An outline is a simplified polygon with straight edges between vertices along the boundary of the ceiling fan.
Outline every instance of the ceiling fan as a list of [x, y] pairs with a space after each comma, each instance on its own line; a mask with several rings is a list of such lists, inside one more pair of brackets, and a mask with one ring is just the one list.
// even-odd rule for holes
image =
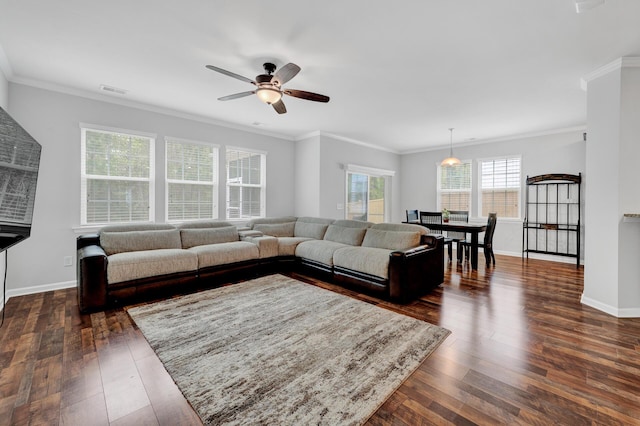
[[283, 114], [287, 112], [286, 108], [282, 100], [283, 94], [307, 100], [319, 102], [329, 102], [330, 98], [327, 96], [311, 92], [293, 89], [285, 89], [281, 86], [297, 75], [301, 68], [295, 64], [291, 63], [286, 64], [273, 74], [276, 69], [276, 65], [268, 62], [263, 64], [265, 74], [257, 75], [255, 81], [245, 77], [212, 65], [206, 65], [206, 68], [251, 84], [257, 86], [256, 90], [248, 91], [217, 98], [221, 101], [236, 99], [256, 94], [260, 100], [272, 106], [278, 114]]

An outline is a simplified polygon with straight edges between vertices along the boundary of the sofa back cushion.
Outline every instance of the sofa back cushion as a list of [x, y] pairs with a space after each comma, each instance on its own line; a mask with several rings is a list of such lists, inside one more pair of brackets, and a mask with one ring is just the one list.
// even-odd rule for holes
[[309, 217], [300, 217], [296, 222], [294, 232], [295, 237], [311, 238], [319, 240], [322, 240], [329, 225], [333, 223], [333, 219]]
[[162, 249], [181, 249], [180, 231], [174, 228], [165, 230], [150, 230], [130, 231], [114, 232], [102, 230], [100, 233], [100, 244], [107, 255], [127, 252]]
[[345, 227], [334, 225], [330, 225], [327, 229], [323, 239], [326, 240], [354, 246], [359, 246], [361, 245], [366, 232], [366, 228]]
[[298, 218], [294, 216], [282, 216], [284, 217], [260, 218], [253, 219], [247, 222], [245, 226], [250, 229], [255, 229], [255, 226], [261, 224], [273, 224], [286, 223], [295, 222]]
[[340, 220], [335, 220], [332, 224], [337, 226], [353, 228], [363, 228], [365, 229], [370, 227], [375, 224], [371, 222], [355, 220], [342, 219]]
[[182, 223], [177, 226], [178, 229], [211, 228], [220, 228], [225, 227], [234, 226], [232, 223], [224, 221], [216, 220], [197, 220], [193, 221], [190, 221]]
[[214, 244], [219, 244], [229, 242], [239, 241], [239, 235], [236, 227], [232, 225], [227, 226], [210, 228], [193, 228], [181, 229], [180, 232], [182, 244], [182, 248], [187, 249], [193, 247]]
[[405, 250], [419, 245], [421, 236], [420, 232], [413, 232], [391, 231], [369, 228], [366, 232], [362, 245], [364, 247], [380, 248], [392, 250]]
[[277, 237], [294, 237], [295, 221], [291, 221], [291, 222], [266, 224], [256, 224], [253, 226], [253, 230], [261, 232], [266, 235]]
[[389, 231], [412, 232], [417, 232], [422, 235], [426, 235], [429, 233], [428, 229], [421, 225], [412, 224], [392, 223], [377, 223], [379, 224], [374, 224], [370, 227], [373, 229]]

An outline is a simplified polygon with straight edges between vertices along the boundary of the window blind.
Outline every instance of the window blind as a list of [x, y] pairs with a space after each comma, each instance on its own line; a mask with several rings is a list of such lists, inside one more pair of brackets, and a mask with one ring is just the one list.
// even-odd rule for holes
[[166, 138], [166, 187], [167, 221], [203, 219], [214, 219], [218, 217], [217, 210], [217, 178], [218, 148], [213, 145]]
[[152, 187], [154, 175], [154, 165], [153, 156], [155, 139], [147, 136], [95, 129], [82, 128], [81, 159], [81, 216], [83, 224], [96, 224], [120, 222], [153, 221], [153, 194]]

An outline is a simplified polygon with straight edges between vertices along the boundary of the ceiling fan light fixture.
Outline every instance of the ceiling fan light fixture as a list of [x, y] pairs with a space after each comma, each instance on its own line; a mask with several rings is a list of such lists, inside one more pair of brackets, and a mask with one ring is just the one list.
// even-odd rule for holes
[[282, 95], [281, 91], [271, 86], [266, 87], [261, 87], [256, 90], [256, 94], [259, 99], [263, 102], [267, 104], [273, 104], [277, 102], [281, 99]]
[[449, 128], [450, 132], [450, 152], [449, 157], [448, 157], [443, 160], [442, 161], [440, 165], [444, 167], [448, 167], [461, 164], [461, 160], [460, 160], [453, 155], [452, 146], [452, 142], [453, 128]]

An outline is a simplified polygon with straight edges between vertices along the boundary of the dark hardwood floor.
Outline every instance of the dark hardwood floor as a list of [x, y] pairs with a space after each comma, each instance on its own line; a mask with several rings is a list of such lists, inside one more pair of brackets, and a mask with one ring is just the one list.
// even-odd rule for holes
[[[485, 269], [483, 264], [476, 273], [456, 263], [448, 264], [445, 284], [420, 300], [404, 306], [380, 301], [309, 277], [293, 274], [296, 278], [448, 328], [453, 333], [368, 421], [368, 425], [473, 424], [514, 424], [619, 425], [640, 424], [640, 319], [617, 319], [579, 303], [583, 282], [582, 269], [576, 270], [575, 265], [498, 256], [496, 268]], [[0, 330], [0, 425], [18, 424], [117, 425], [189, 425], [201, 423], [125, 311], [120, 308], [84, 316], [77, 311], [75, 288], [13, 298], [7, 303], [5, 324]]]

